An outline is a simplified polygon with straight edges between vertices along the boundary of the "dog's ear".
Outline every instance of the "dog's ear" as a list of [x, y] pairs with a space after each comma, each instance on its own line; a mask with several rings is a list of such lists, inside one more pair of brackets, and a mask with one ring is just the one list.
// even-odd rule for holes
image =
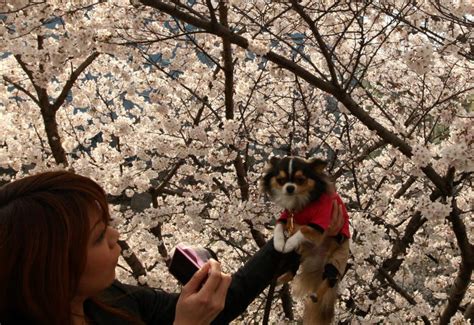
[[262, 193], [269, 193], [270, 191], [270, 187], [269, 183], [271, 178], [273, 175], [273, 170], [278, 164], [280, 160], [281, 159], [275, 156], [272, 156], [267, 162], [263, 170], [262, 176], [259, 181], [259, 186], [261, 194]]
[[269, 158], [265, 165], [263, 170], [263, 174], [264, 176], [269, 174], [279, 163], [281, 159], [275, 156], [273, 156]]
[[314, 158], [310, 160], [310, 164], [313, 169], [316, 173], [321, 174], [323, 173], [325, 168], [327, 167], [328, 163], [327, 161], [316, 158]]
[[274, 167], [278, 164], [281, 159], [279, 157], [273, 156], [272, 156], [269, 161], [270, 166]]

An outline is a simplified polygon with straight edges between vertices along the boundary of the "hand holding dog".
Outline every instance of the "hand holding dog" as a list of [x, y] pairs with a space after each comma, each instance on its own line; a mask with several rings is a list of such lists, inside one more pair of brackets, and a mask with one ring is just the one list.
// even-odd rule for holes
[[342, 211], [342, 205], [338, 204], [336, 200], [333, 200], [332, 207], [331, 221], [330, 224], [326, 230], [328, 236], [336, 236], [341, 230], [344, 224], [344, 219]]

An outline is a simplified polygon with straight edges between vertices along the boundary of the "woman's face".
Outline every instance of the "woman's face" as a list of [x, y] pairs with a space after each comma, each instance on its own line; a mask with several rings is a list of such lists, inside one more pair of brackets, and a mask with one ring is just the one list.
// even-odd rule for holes
[[86, 266], [83, 273], [80, 277], [77, 295], [79, 296], [88, 297], [96, 294], [109, 286], [115, 280], [115, 269], [120, 255], [121, 249], [117, 242], [119, 237], [118, 231], [105, 224], [102, 219], [101, 214], [101, 210], [98, 205], [94, 205], [89, 209], [90, 227], [90, 237], [88, 242]]

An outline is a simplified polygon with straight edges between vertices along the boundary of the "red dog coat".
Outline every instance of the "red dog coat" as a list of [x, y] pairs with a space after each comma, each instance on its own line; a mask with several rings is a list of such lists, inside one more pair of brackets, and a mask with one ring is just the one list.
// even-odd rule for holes
[[[326, 230], [330, 224], [332, 211], [332, 203], [335, 198], [342, 207], [342, 212], [344, 219], [344, 223], [340, 233], [347, 238], [350, 238], [349, 223], [349, 216], [345, 207], [340, 197], [337, 193], [331, 194], [323, 193], [318, 200], [309, 204], [302, 210], [293, 215], [293, 222], [300, 225], [305, 225], [314, 224], [320, 226], [324, 230]], [[284, 210], [281, 215], [278, 221], [286, 221], [290, 215], [289, 210]]]

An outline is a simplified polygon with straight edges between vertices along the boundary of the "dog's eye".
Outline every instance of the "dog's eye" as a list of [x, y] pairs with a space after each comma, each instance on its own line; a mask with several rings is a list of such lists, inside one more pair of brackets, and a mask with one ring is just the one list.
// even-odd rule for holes
[[307, 178], [301, 177], [296, 177], [295, 179], [295, 183], [299, 185], [301, 185], [305, 183], [306, 179]]
[[284, 185], [286, 183], [286, 179], [284, 178], [277, 178], [276, 180], [279, 185]]

